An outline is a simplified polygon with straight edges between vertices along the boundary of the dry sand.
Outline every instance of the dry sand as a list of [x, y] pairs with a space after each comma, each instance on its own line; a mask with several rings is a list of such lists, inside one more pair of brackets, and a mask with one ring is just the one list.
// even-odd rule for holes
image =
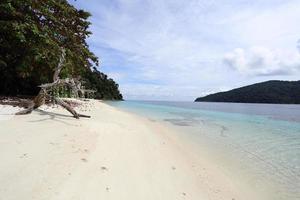
[[[221, 200], [256, 199], [234, 183], [212, 163], [208, 162], [180, 139], [174, 131], [158, 123], [122, 111], [98, 101], [92, 100], [80, 108], [82, 113], [91, 115], [92, 119], [73, 119], [66, 111], [59, 108], [50, 108], [45, 106], [29, 115], [0, 118], [0, 200], [29, 200], [33, 199], [42, 200], [95, 200], [176, 200], [182, 199], [205, 200]], [[2, 106], [0, 112], [11, 110]]]

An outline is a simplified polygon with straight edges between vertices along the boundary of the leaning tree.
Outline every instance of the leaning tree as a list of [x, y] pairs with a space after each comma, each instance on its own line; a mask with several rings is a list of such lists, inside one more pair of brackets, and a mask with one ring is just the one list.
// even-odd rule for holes
[[98, 65], [98, 59], [89, 49], [85, 39], [92, 33], [88, 30], [90, 23], [88, 20], [90, 13], [77, 9], [73, 6], [69, 4], [67, 0], [1, 0], [0, 5], [0, 77], [2, 84], [0, 84], [0, 90], [2, 93], [21, 92], [25, 91], [32, 94], [38, 93], [31, 106], [22, 113], [28, 113], [42, 104], [47, 97], [66, 108], [76, 117], [81, 117], [74, 110], [70, 109], [66, 103], [60, 99], [50, 95], [54, 86], [63, 85], [67, 85], [77, 92], [76, 89], [78, 82], [73, 77], [79, 77], [94, 65]]
[[61, 106], [70, 112], [74, 117], [78, 119], [80, 117], [87, 117], [89, 118], [90, 116], [85, 115], [77, 113], [70, 105], [60, 98], [53, 95], [53, 91], [56, 87], [67, 86], [72, 90], [75, 95], [76, 93], [76, 97], [83, 96], [84, 96], [86, 90], [82, 89], [81, 87], [81, 83], [77, 80], [73, 78], [60, 79], [59, 75], [63, 67], [63, 64], [65, 60], [65, 51], [66, 50], [62, 49], [62, 54], [60, 58], [60, 60], [56, 69], [53, 75], [53, 82], [40, 85], [40, 90], [38, 94], [30, 104], [27, 109], [21, 111], [16, 113], [16, 115], [22, 115], [31, 113], [33, 110], [38, 108], [44, 104], [45, 104], [46, 100], [50, 101], [55, 104], [57, 104]]

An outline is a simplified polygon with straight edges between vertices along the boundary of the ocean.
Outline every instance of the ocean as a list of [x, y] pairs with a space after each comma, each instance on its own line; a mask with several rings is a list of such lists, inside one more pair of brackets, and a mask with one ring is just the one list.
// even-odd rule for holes
[[233, 103], [178, 102], [154, 101], [125, 101], [121, 102], [108, 102], [108, 104], [126, 111], [140, 115], [154, 121], [159, 121], [167, 124], [177, 129], [180, 134], [189, 140], [194, 144], [201, 155], [206, 154], [211, 160], [214, 163], [228, 175], [234, 179], [241, 180], [255, 192], [263, 195], [265, 199], [280, 200], [293, 200], [300, 199], [300, 105], [249, 104]]

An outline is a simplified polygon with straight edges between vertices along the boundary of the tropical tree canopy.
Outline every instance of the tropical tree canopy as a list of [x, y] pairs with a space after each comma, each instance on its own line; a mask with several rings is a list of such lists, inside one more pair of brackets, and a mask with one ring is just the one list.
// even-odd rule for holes
[[[42, 1], [36, 0], [2, 0], [0, 4], [0, 76], [1, 83], [0, 86], [0, 94], [15, 95], [20, 94], [33, 95], [39, 92], [37, 86], [42, 83], [51, 82], [54, 70], [59, 60], [61, 53], [61, 48], [64, 48], [66, 52], [66, 60], [61, 75], [63, 79], [68, 76], [79, 77], [86, 80], [91, 77], [91, 73], [100, 73], [96, 69], [92, 70], [92, 66], [98, 66], [98, 59], [89, 49], [86, 39], [91, 33], [88, 29], [90, 25], [89, 19], [90, 13], [77, 9], [65, 0], [46, 0]], [[98, 79], [91, 89], [96, 89], [96, 84], [102, 84], [100, 75]], [[120, 97], [112, 99], [117, 99], [121, 97], [117, 86], [112, 89]]]

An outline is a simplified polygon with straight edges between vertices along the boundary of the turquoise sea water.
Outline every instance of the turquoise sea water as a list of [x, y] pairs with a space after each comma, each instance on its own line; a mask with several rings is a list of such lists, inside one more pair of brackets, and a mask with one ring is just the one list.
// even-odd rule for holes
[[300, 105], [243, 104], [227, 103], [210, 103], [176, 102], [126, 101], [122, 102], [109, 102], [109, 104], [127, 111], [135, 113], [156, 121], [162, 121], [171, 125], [178, 129], [187, 138], [198, 147], [200, 153], [206, 152], [213, 162], [226, 173], [234, 178], [242, 180], [255, 192], [264, 195], [264, 199], [281, 200], [292, 200], [300, 199]]

